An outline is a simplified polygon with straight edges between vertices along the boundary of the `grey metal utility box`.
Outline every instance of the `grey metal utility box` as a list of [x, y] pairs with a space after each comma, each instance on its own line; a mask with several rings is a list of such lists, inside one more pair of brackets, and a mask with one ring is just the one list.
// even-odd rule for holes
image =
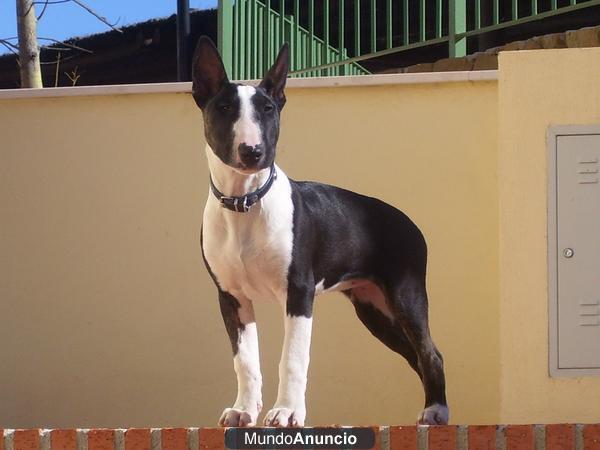
[[548, 129], [548, 196], [549, 312], [549, 369], [552, 377], [600, 375], [600, 126], [553, 126]]

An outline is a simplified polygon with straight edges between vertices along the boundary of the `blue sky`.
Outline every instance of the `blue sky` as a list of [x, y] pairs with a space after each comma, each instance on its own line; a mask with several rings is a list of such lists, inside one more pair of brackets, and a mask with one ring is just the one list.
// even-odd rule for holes
[[[38, 24], [38, 36], [62, 40], [72, 37], [108, 31], [108, 27], [73, 2], [49, 5]], [[126, 25], [154, 18], [168, 16], [176, 12], [176, 0], [83, 0], [86, 4], [113, 23], [118, 21], [118, 25]], [[17, 35], [16, 26], [15, 0], [0, 0], [0, 38], [9, 38]], [[190, 7], [200, 9], [215, 7], [218, 0], [190, 0]], [[39, 16], [42, 5], [36, 3], [36, 12]], [[5, 48], [0, 45], [0, 54], [8, 52]]]

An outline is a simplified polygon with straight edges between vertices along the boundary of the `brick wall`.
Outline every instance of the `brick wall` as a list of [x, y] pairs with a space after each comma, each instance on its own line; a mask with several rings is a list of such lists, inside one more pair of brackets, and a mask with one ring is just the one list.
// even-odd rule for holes
[[[486, 449], [509, 450], [600, 450], [600, 424], [557, 424], [553, 425], [531, 425], [441, 426], [427, 427], [405, 426], [375, 427], [377, 439], [374, 449], [391, 450], [449, 450], [453, 449], [470, 450]], [[50, 430], [35, 429], [23, 430], [1, 430], [3, 437], [0, 441], [0, 450], [197, 450], [206, 449], [215, 450], [224, 448], [224, 428], [186, 428], [138, 429], [78, 429]]]

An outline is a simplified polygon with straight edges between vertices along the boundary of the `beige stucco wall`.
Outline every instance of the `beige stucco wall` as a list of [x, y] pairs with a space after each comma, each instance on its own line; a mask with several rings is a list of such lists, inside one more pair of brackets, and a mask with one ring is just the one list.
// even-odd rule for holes
[[[208, 188], [201, 117], [189, 94], [171, 93], [0, 100], [0, 299], [0, 424], [5, 427], [166, 426], [212, 425], [235, 397], [235, 384], [229, 345], [219, 314], [215, 291], [203, 266], [199, 246], [201, 215]], [[496, 172], [497, 156], [497, 85], [495, 81], [380, 86], [288, 89], [278, 161], [291, 177], [332, 183], [385, 199], [408, 213], [423, 230], [430, 250], [429, 281], [432, 334], [446, 360], [448, 393], [453, 422], [492, 423], [499, 419], [498, 216]], [[317, 300], [308, 393], [309, 424], [413, 423], [424, 401], [418, 379], [405, 362], [374, 339], [355, 318], [352, 306], [340, 294], [330, 294]], [[276, 392], [276, 373], [282, 337], [281, 313], [277, 305], [258, 306], [265, 408], [272, 406]]]
[[[170, 93], [18, 99], [0, 101], [0, 427], [28, 427], [212, 425], [234, 396], [235, 384], [229, 349], [212, 286], [200, 259], [199, 232], [207, 181], [200, 116], [188, 93]], [[600, 418], [600, 378], [551, 379], [548, 374], [546, 134], [549, 124], [597, 124], [600, 120], [600, 48], [502, 53], [498, 81], [393, 84], [384, 86], [290, 88], [283, 123], [279, 162], [291, 177], [329, 182], [382, 198], [406, 211], [425, 232], [430, 252], [429, 282], [433, 336], [445, 356], [453, 423], [597, 422]], [[423, 401], [419, 382], [403, 361], [376, 341], [358, 322], [344, 297], [330, 294], [317, 301], [308, 394], [309, 424], [412, 423]], [[273, 403], [282, 333], [281, 314], [276, 305], [258, 305], [266, 408]]]
[[501, 53], [499, 85], [499, 171], [501, 300], [500, 305], [501, 354], [501, 418], [502, 422], [529, 423], [577, 421], [582, 422], [598, 422], [600, 418], [600, 377], [551, 379], [548, 373], [548, 287], [547, 264], [547, 156], [546, 135], [549, 125], [592, 124], [600, 123], [600, 49], [568, 49]]

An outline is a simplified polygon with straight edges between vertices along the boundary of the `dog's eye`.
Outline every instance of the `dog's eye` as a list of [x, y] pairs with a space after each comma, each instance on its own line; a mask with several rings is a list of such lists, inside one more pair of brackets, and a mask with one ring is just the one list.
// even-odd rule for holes
[[231, 110], [232, 108], [233, 107], [229, 104], [221, 104], [219, 107], [221, 111], [227, 112]]
[[265, 104], [264, 109], [265, 112], [269, 112], [273, 111], [274, 108], [273, 107], [271, 104]]

